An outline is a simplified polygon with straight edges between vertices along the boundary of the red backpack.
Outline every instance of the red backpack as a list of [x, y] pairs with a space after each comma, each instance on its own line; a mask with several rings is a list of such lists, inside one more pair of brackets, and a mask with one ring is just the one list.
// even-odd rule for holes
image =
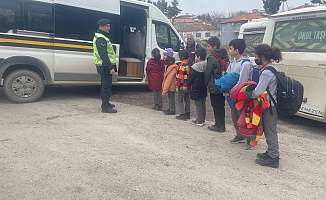
[[[217, 54], [212, 54], [212, 56], [213, 56], [219, 60], [221, 71], [221, 75], [223, 76], [226, 72], [226, 71], [230, 64], [229, 58], [228, 57], [222, 58], [216, 55]], [[214, 73], [214, 78], [217, 79], [217, 77], [215, 73], [217, 73], [214, 70], [214, 68], [212, 72]]]

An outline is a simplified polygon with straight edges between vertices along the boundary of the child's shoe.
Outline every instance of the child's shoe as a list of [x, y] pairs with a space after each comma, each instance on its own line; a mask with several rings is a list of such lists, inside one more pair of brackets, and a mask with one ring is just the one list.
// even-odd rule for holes
[[196, 120], [192, 120], [191, 124], [199, 126], [205, 126], [203, 125], [206, 123], [202, 122]]
[[167, 110], [169, 111], [164, 111], [164, 114], [167, 115], [175, 115], [175, 111]]
[[245, 150], [253, 150], [254, 146], [251, 145], [247, 143], [245, 145]]
[[156, 104], [151, 108], [154, 110], [159, 110], [159, 106], [160, 105]]
[[268, 156], [267, 158], [263, 159], [258, 158], [256, 159], [256, 163], [261, 166], [263, 166], [275, 168], [279, 168], [279, 159], [280, 159], [279, 157], [275, 158], [272, 158]]
[[228, 142], [232, 143], [230, 144], [235, 144], [247, 142], [244, 140], [246, 139], [237, 135], [236, 136]]
[[175, 119], [182, 120], [186, 121], [187, 119], [187, 115], [185, 114], [179, 114], [181, 115], [175, 117], [177, 118]]

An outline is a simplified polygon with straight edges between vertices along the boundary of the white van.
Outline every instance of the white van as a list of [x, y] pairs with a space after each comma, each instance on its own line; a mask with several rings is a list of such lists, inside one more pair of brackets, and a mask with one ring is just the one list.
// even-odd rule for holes
[[45, 85], [62, 84], [100, 84], [100, 79], [93, 62], [93, 55], [92, 42], [97, 26], [96, 22], [102, 18], [109, 18], [111, 22], [110, 38], [115, 47], [117, 58], [117, 72], [113, 78], [113, 83], [126, 84], [147, 84], [145, 69], [146, 65], [151, 56], [151, 50], [157, 47], [163, 52], [165, 48], [172, 48], [176, 52], [180, 49], [181, 38], [166, 16], [155, 5], [135, 0], [16, 0], [0, 0], [0, 79], [5, 95], [12, 101], [18, 103], [35, 102], [42, 96]]
[[283, 61], [277, 64], [278, 69], [285, 72], [288, 75], [301, 82], [304, 86], [304, 101], [298, 115], [301, 116], [326, 123], [326, 119], [325, 115], [326, 109], [326, 6], [321, 6], [319, 7], [315, 7], [293, 10], [276, 14], [270, 17], [263, 42], [264, 43], [269, 44], [273, 47], [277, 47], [281, 49], [283, 56]]
[[248, 55], [253, 64], [254, 62], [254, 50], [255, 46], [262, 44], [265, 32], [268, 22], [268, 18], [261, 18], [259, 19], [253, 19], [253, 20], [242, 25], [241, 25], [239, 33], [239, 39], [244, 39], [246, 43], [246, 48], [244, 53]]

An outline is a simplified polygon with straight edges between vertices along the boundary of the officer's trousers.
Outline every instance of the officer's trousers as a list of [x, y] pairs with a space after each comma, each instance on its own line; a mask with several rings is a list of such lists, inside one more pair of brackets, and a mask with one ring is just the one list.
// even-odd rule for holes
[[111, 95], [112, 79], [112, 74], [100, 74], [101, 78], [101, 93], [102, 101], [107, 101], [105, 100], [109, 101]]

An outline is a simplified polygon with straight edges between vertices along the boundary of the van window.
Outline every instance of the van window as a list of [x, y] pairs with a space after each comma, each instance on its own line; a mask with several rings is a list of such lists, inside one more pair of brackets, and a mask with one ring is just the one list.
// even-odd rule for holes
[[280, 48], [284, 51], [297, 52], [321, 52], [326, 53], [326, 29], [325, 31], [326, 23], [326, 19], [322, 18], [316, 19], [311, 19], [296, 21], [288, 21], [276, 22], [275, 26], [273, 39], [272, 46]]
[[245, 39], [246, 47], [244, 53], [248, 54], [248, 56], [253, 57], [254, 57], [254, 48], [259, 45], [262, 44], [264, 36], [264, 33], [260, 33], [258, 32], [254, 33], [254, 32], [250, 34], [244, 33], [243, 36], [244, 41]]
[[180, 43], [176, 33], [167, 25], [159, 22], [154, 22], [155, 26], [156, 36], [157, 43], [160, 48], [163, 49], [168, 48], [172, 48], [175, 52], [179, 51], [180, 46], [179, 42]]
[[53, 10], [53, 6], [52, 4], [48, 4], [37, 2], [31, 2], [27, 3], [27, 1], [25, 5], [25, 10], [27, 18], [25, 26], [27, 31], [28, 30], [40, 32], [44, 32], [53, 33], [54, 31], [54, 23]]
[[0, 32], [5, 32], [6, 34], [9, 30], [13, 29], [17, 29], [19, 24], [20, 18], [20, 6], [18, 3], [10, 1], [1, 1], [0, 8]]
[[63, 38], [79, 40], [92, 41], [94, 36], [95, 31], [98, 29], [97, 21], [104, 18], [109, 18], [111, 22], [110, 31], [110, 41], [114, 43], [119, 43], [119, 15], [114, 15], [109, 13], [105, 13], [97, 11], [80, 8], [57, 4], [55, 4], [55, 36]]
[[56, 26], [55, 36], [64, 38], [80, 40], [87, 40], [89, 41], [93, 39], [95, 30], [95, 24], [93, 20], [93, 12], [89, 10], [73, 7], [63, 5], [55, 4], [55, 11], [56, 12], [55, 19], [55, 28]]

